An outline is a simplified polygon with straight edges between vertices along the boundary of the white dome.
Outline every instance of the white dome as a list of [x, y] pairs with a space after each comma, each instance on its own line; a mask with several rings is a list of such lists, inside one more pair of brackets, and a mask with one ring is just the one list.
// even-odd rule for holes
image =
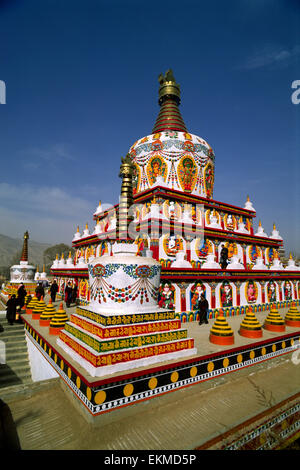
[[138, 193], [153, 187], [155, 185], [157, 177], [162, 177], [164, 181], [163, 186], [188, 193], [208, 198], [212, 198], [213, 193], [214, 175], [214, 154], [212, 149], [208, 143], [203, 139], [187, 132], [168, 130], [155, 133], [138, 140], [130, 149], [129, 153], [133, 160], [136, 166], [136, 171], [134, 181], [134, 192]]

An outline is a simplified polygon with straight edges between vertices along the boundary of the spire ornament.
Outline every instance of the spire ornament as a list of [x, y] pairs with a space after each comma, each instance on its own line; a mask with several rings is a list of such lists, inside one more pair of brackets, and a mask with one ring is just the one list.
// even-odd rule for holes
[[129, 154], [127, 154], [126, 157], [121, 157], [121, 163], [119, 177], [123, 178], [122, 179], [121, 192], [119, 200], [119, 207], [117, 219], [116, 230], [116, 239], [128, 239], [128, 227], [130, 223], [134, 219], [133, 214], [129, 216], [129, 210], [133, 203], [133, 182], [134, 164]]

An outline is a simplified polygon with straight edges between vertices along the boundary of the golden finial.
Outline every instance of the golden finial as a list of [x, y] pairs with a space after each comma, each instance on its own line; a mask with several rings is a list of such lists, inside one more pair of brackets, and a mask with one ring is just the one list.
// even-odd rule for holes
[[289, 259], [292, 260], [293, 259], [292, 254], [290, 251]]
[[250, 202], [250, 199], [248, 194], [247, 197], [247, 202]]
[[239, 221], [241, 225], [243, 223], [243, 219], [241, 215], [240, 217], [240, 220]]
[[39, 266], [37, 264], [37, 272], [39, 272]]
[[77, 233], [79, 233], [79, 226], [77, 226]]
[[62, 253], [61, 258], [62, 259], [64, 259], [64, 253]]
[[273, 230], [276, 230], [276, 226], [274, 222], [273, 225]]
[[69, 258], [71, 258], [71, 251], [69, 251]]
[[86, 223], [86, 227], [85, 225], [86, 231], [88, 228], [88, 223]]
[[56, 260], [58, 260], [59, 256], [57, 252], [56, 256]]
[[261, 227], [262, 226], [261, 221], [260, 219], [259, 221], [259, 227]]
[[156, 204], [156, 197], [155, 194], [152, 200], [152, 204]]
[[45, 264], [43, 264], [43, 272], [45, 272]]

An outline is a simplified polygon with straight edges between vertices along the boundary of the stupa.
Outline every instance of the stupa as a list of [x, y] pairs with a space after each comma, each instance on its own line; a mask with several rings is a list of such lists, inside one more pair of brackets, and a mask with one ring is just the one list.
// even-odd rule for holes
[[1, 297], [6, 301], [11, 294], [17, 294], [17, 290], [21, 283], [23, 283], [28, 294], [34, 294], [36, 287], [36, 283], [35, 279], [36, 267], [28, 263], [28, 246], [29, 234], [27, 230], [24, 234], [24, 239], [23, 244], [22, 251], [19, 264], [11, 266], [10, 271], [10, 280], [5, 286], [1, 293]]
[[[161, 264], [161, 283], [159, 287], [158, 299], [164, 308], [162, 292], [165, 281], [170, 283], [176, 318], [186, 321], [197, 320], [192, 299], [197, 284], [201, 283], [210, 307], [209, 317], [214, 318], [221, 307], [225, 316], [238, 314], [244, 311], [243, 307], [251, 305], [254, 312], [268, 309], [271, 302], [279, 307], [289, 305], [292, 300], [299, 304], [300, 292], [300, 272], [290, 263], [284, 270], [280, 258], [283, 245], [283, 240], [274, 224], [272, 233], [268, 235], [260, 222], [255, 230], [253, 222], [257, 212], [248, 195], [244, 207], [213, 200], [215, 165], [215, 153], [206, 140], [189, 131], [180, 113], [181, 91], [171, 70], [159, 76], [159, 101], [160, 110], [151, 133], [135, 141], [129, 150], [129, 156], [134, 166], [133, 183], [133, 200], [130, 238], [138, 248], [137, 255], [145, 258], [147, 250], [151, 250], [153, 259]], [[68, 267], [62, 263], [53, 262], [52, 272], [58, 280], [59, 288], [62, 295], [67, 281], [78, 282], [78, 303], [87, 306], [93, 293], [92, 279], [89, 275], [88, 261], [92, 252], [96, 258], [103, 255], [110, 256], [115, 239], [117, 218], [121, 207], [118, 203], [105, 211], [100, 202], [94, 214], [95, 228], [76, 231], [72, 243], [75, 250], [74, 258]], [[223, 244], [228, 248], [229, 263], [226, 270], [220, 269], [220, 251]]]
[[71, 315], [71, 320], [66, 322], [56, 343], [92, 376], [100, 377], [108, 374], [187, 356], [193, 356], [196, 352], [193, 339], [187, 337], [187, 330], [181, 328], [180, 321], [174, 319], [175, 311], [162, 308], [158, 305], [161, 265], [157, 260], [153, 259], [151, 250], [147, 250], [146, 256], [137, 256], [138, 246], [128, 238], [128, 227], [133, 218], [128, 214], [133, 202], [132, 189], [132, 180], [134, 165], [129, 155], [122, 160], [120, 175], [123, 179], [116, 228], [116, 239], [112, 249], [112, 255], [106, 254], [89, 260], [88, 266], [90, 290], [90, 301], [88, 306], [77, 307], [76, 314]]

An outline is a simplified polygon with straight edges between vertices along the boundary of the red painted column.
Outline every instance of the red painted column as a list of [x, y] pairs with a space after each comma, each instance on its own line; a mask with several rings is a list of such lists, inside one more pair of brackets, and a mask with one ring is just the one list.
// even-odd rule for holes
[[211, 284], [211, 309], [215, 309], [216, 308], [216, 304], [215, 291], [216, 286], [215, 284]]
[[243, 253], [243, 263], [246, 270], [247, 268], [247, 263], [246, 250], [247, 246], [246, 245], [242, 245]]
[[236, 300], [237, 306], [240, 306], [240, 288], [241, 284], [242, 283], [238, 282], [236, 284]]
[[159, 240], [157, 239], [151, 239], [150, 246], [150, 248], [153, 254], [153, 258], [157, 260], [158, 262], [159, 258]]
[[185, 287], [180, 286], [182, 287], [180, 287], [181, 303], [181, 310], [182, 312], [186, 311], [186, 291]]
[[263, 281], [264, 282], [260, 282], [262, 295], [261, 298], [262, 296], [262, 304], [266, 303], [265, 302], [265, 282]]
[[186, 242], [186, 259], [189, 263], [191, 260], [191, 249], [190, 247], [191, 243], [188, 239]]
[[278, 284], [279, 286], [279, 300], [281, 301], [283, 300], [282, 289], [282, 284], [279, 280]]

